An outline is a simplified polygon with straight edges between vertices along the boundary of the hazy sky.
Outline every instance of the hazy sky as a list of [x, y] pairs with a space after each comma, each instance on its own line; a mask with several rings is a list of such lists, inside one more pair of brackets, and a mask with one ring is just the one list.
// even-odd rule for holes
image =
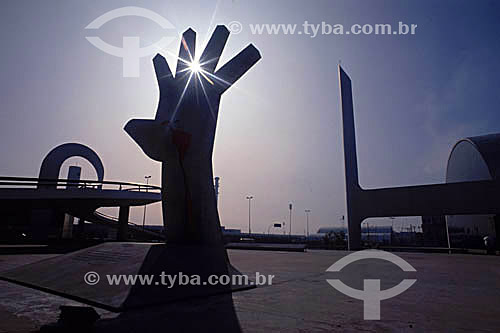
[[[224, 63], [251, 42], [260, 50], [263, 58], [222, 97], [214, 155], [214, 173], [221, 177], [220, 222], [227, 227], [247, 230], [248, 207], [245, 195], [252, 194], [252, 231], [263, 233], [273, 221], [288, 221], [288, 203], [293, 201], [293, 232], [304, 232], [305, 209], [311, 209], [311, 230], [336, 224], [344, 213], [343, 162], [337, 72], [339, 60], [353, 81], [353, 88], [361, 183], [365, 188], [443, 182], [447, 158], [453, 144], [462, 137], [500, 132], [500, 21], [500, 2], [494, 1], [247, 1], [240, 0], [204, 1], [16, 1], [3, 0], [0, 5], [1, 70], [0, 91], [1, 175], [36, 177], [42, 159], [49, 150], [63, 142], [80, 142], [88, 145], [99, 154], [104, 164], [106, 180], [140, 182], [150, 173], [153, 184], [160, 184], [160, 164], [149, 159], [122, 129], [130, 118], [154, 118], [158, 93], [150, 56], [140, 59], [140, 78], [122, 78], [122, 59], [106, 54], [89, 43], [84, 37], [94, 35], [120, 48], [123, 36], [139, 36], [144, 47], [169, 34], [177, 37], [164, 51], [177, 53], [181, 32], [191, 26], [198, 34], [198, 51], [215, 26], [237, 20], [243, 24], [242, 32], [229, 38], [220, 63]], [[302, 25], [303, 21], [344, 25], [386, 23], [396, 26], [401, 21], [418, 25], [415, 35], [316, 35], [252, 35], [248, 24], [270, 23]], [[95, 32], [84, 29], [91, 21], [108, 11], [122, 6], [138, 6], [152, 10], [172, 22], [177, 31], [166, 31], [146, 18], [126, 17], [108, 22]], [[84, 159], [70, 159], [65, 164], [60, 176], [66, 176], [68, 165], [77, 163], [84, 167], [83, 178], [96, 178], [95, 173]], [[161, 224], [161, 208], [157, 205], [148, 209], [148, 224]], [[142, 220], [142, 208], [132, 209], [132, 218], [136, 223]], [[166, 57], [174, 68], [173, 58]]]

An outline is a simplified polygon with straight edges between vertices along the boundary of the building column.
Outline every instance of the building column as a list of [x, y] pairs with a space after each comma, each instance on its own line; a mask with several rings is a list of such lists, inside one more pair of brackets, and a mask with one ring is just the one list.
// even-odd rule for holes
[[[62, 239], [69, 239], [73, 238], [73, 231], [74, 217], [69, 214], [65, 213], [64, 216], [62, 231]], [[67, 179], [76, 181], [73, 183], [67, 183], [66, 186], [67, 189], [72, 188], [77, 188], [81, 175], [81, 167], [77, 166], [69, 166], [68, 174]]]
[[73, 231], [74, 217], [68, 214], [64, 214], [64, 220], [62, 234], [62, 239], [69, 239], [73, 238]]
[[118, 227], [117, 240], [120, 241], [125, 241], [127, 240], [128, 228], [129, 214], [130, 210], [130, 206], [120, 206], [119, 212]]
[[78, 221], [77, 238], [80, 239], [84, 239], [85, 237], [85, 220], [81, 218]]
[[353, 214], [347, 215], [348, 221], [348, 251], [354, 251], [361, 250], [362, 248], [361, 235], [362, 231], [361, 224], [363, 221], [363, 219], [358, 217]]

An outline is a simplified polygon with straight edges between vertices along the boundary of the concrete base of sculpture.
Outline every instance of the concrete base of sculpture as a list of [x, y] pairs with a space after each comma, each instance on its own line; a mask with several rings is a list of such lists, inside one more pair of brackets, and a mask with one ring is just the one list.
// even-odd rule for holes
[[[0, 279], [34, 288], [108, 310], [118, 312], [198, 297], [202, 297], [248, 289], [255, 287], [252, 281], [247, 284], [209, 284], [210, 275], [229, 276], [230, 282], [234, 282], [232, 277], [241, 273], [226, 263], [225, 254], [219, 252], [224, 250], [211, 247], [189, 246], [171, 246], [163, 244], [139, 243], [118, 243], [103, 244], [17, 268], [0, 274]], [[126, 284], [123, 279], [120, 284], [111, 284], [107, 278], [111, 276], [137, 276], [135, 284]], [[96, 284], [90, 284], [84, 278], [96, 278], [91, 272], [97, 273], [100, 278]], [[144, 277], [154, 277], [151, 282], [141, 283], [139, 276]], [[173, 285], [168, 276], [176, 279]]]

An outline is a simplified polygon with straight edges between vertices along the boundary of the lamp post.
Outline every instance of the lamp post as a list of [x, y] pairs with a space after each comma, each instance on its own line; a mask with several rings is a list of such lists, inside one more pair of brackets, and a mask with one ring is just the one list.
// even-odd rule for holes
[[451, 249], [450, 236], [449, 231], [448, 220], [445, 216], [445, 221], [446, 233], [448, 249], [448, 253], [451, 254]]
[[309, 236], [309, 214], [311, 211], [310, 209], [306, 209], [305, 211], [306, 215], [306, 232], [308, 238]]
[[290, 239], [291, 241], [292, 231], [292, 203], [289, 203], [289, 233]]
[[[146, 205], [147, 207], [146, 203], [144, 206], [143, 219], [143, 230], [145, 230], [145, 226], [146, 210]], [[149, 179], [151, 178], [151, 175], [148, 175], [144, 176], [144, 177], [146, 181], [146, 185], [150, 184], [149, 183]], [[148, 187], [146, 187], [146, 192], [148, 191]]]
[[246, 198], [248, 201], [248, 224], [249, 236], [251, 233], [251, 201], [253, 198], [253, 196], [247, 196]]
[[391, 226], [391, 240], [390, 238], [391, 245], [393, 244], [394, 232], [394, 225], [395, 217], [391, 216], [388, 218], [392, 221]]

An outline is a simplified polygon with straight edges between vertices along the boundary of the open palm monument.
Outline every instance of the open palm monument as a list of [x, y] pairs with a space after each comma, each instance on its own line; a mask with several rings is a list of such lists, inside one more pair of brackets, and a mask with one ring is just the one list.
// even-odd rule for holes
[[204, 51], [198, 59], [195, 52], [196, 34], [191, 28], [185, 31], [182, 37], [175, 76], [172, 73], [164, 57], [158, 54], [153, 60], [160, 92], [158, 107], [155, 118], [150, 120], [135, 119], [128, 122], [124, 129], [151, 159], [162, 162], [162, 175], [163, 217], [168, 244], [195, 244], [203, 246], [222, 246], [222, 239], [213, 183], [212, 155], [220, 101], [223, 93], [261, 58], [255, 46], [250, 45], [216, 71], [216, 67], [229, 35], [228, 29], [224, 26], [217, 26]]

